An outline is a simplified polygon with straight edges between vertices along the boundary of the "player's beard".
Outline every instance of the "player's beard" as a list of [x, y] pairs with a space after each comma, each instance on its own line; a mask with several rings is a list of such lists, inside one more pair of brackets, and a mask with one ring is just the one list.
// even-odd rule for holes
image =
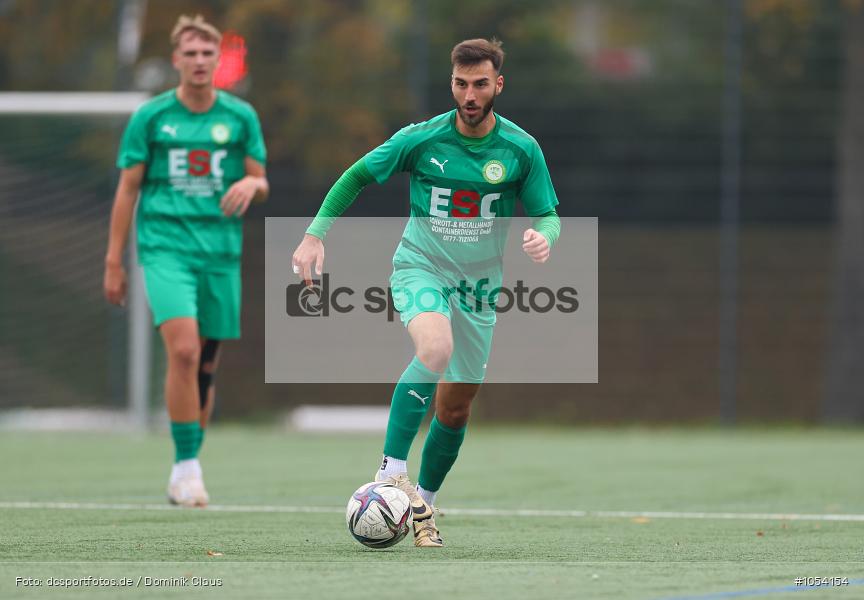
[[[485, 119], [494, 106], [495, 96], [493, 96], [486, 105], [482, 106], [482, 110], [472, 117], [470, 117], [465, 111], [465, 107], [457, 103], [457, 108], [460, 117], [464, 123], [471, 127], [475, 127]], [[472, 104], [471, 107], [476, 106], [476, 104]]]

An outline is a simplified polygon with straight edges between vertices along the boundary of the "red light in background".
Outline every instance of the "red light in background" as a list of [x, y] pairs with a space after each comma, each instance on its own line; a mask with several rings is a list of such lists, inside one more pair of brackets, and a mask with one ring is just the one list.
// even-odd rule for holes
[[223, 35], [221, 43], [221, 59], [214, 76], [214, 86], [221, 89], [231, 89], [247, 76], [246, 56], [247, 52], [245, 39], [234, 31], [226, 31]]
[[606, 48], [598, 50], [588, 57], [586, 61], [590, 69], [596, 74], [606, 79], [622, 81], [637, 80], [651, 75], [653, 68], [653, 62], [651, 57], [643, 48]]

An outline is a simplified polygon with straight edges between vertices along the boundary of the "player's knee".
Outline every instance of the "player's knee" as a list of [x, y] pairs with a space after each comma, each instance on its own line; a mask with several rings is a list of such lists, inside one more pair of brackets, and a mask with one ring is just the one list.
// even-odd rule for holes
[[429, 369], [436, 372], [440, 372], [444, 370], [449, 362], [452, 354], [453, 348], [452, 340], [443, 336], [441, 337], [436, 337], [426, 341], [417, 348], [417, 356], [422, 363]]
[[470, 415], [470, 402], [463, 405], [442, 406], [437, 409], [437, 417], [439, 422], [447, 427], [454, 429], [460, 429], [467, 425]]
[[194, 343], [187, 344], [183, 343], [177, 344], [168, 350], [169, 359], [177, 369], [190, 370], [197, 371], [200, 363], [200, 348], [196, 339]]

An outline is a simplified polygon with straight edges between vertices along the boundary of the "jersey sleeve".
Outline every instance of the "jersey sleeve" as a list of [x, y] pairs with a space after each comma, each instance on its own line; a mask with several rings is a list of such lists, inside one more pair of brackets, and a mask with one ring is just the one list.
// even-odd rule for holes
[[403, 128], [383, 144], [366, 154], [364, 158], [365, 166], [379, 184], [386, 182], [394, 173], [401, 172], [408, 170], [408, 156], [412, 147], [410, 131], [411, 126]]
[[362, 159], [349, 168], [336, 182], [326, 196], [318, 213], [306, 232], [323, 240], [326, 234], [338, 217], [342, 215], [350, 206], [365, 186], [371, 183], [374, 179]]
[[255, 110], [250, 107], [246, 117], [246, 123], [247, 133], [245, 147], [245, 154], [263, 165], [266, 163], [267, 153], [259, 118]]
[[117, 167], [123, 169], [132, 167], [138, 164], [148, 162], [150, 158], [149, 131], [149, 120], [148, 113], [139, 109], [131, 116], [123, 135], [116, 163]]
[[535, 142], [532, 146], [529, 156], [530, 162], [528, 172], [521, 188], [520, 197], [526, 213], [530, 216], [540, 216], [554, 209], [559, 203], [555, 192], [544, 156], [539, 145]]

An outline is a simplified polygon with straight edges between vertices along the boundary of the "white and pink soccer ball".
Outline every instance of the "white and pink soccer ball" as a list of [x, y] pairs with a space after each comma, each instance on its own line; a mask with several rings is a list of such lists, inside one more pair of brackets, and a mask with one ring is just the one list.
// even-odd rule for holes
[[372, 482], [362, 486], [349, 498], [346, 514], [346, 520], [349, 531], [358, 542], [372, 548], [386, 548], [396, 544], [406, 537], [412, 525], [412, 512], [409, 498], [405, 493], [389, 483], [381, 482]]

